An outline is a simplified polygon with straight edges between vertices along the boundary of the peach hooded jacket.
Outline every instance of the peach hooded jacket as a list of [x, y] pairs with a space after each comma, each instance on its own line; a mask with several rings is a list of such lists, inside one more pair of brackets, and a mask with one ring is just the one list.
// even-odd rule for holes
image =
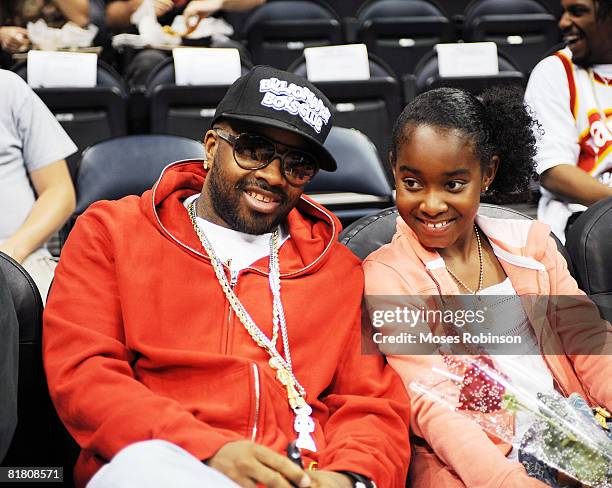
[[[612, 407], [612, 327], [601, 319], [597, 308], [589, 301], [551, 316], [546, 310], [539, 314], [531, 307], [534, 301], [524, 301], [523, 296], [584, 295], [568, 272], [566, 262], [557, 249], [548, 227], [539, 221], [498, 219], [478, 215], [476, 221], [488, 238], [499, 261], [514, 287], [536, 332], [545, 361], [553, 376], [555, 388], [567, 396], [573, 392], [579, 393], [593, 405]], [[411, 401], [411, 433], [413, 448], [409, 479], [414, 487], [506, 487], [545, 486], [527, 475], [521, 464], [505, 458], [512, 446], [491, 438], [475, 423], [409, 390]], [[408, 225], [398, 216], [396, 233], [391, 242], [377, 250], [363, 261], [366, 299], [368, 295], [451, 295], [461, 293], [447, 270], [443, 260], [435, 250], [424, 248]], [[435, 365], [445, 368], [440, 356], [388, 355], [389, 364], [399, 373], [407, 387], [412, 380], [429, 371]], [[551, 347], [557, 352], [567, 350], [562, 344], [576, 344], [592, 341], [604, 348], [598, 355], [562, 355], [546, 354], [546, 348]], [[577, 325], [567, 328], [568, 320]]]

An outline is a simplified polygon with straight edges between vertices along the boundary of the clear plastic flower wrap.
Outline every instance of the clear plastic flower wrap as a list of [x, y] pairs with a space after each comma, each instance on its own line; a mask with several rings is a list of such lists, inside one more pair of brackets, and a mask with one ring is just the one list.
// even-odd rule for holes
[[[612, 488], [612, 441], [605, 429], [605, 421], [600, 425], [584, 400], [576, 394], [565, 398], [552, 389], [537, 393], [518, 386], [519, 381], [514, 381], [521, 373], [519, 364], [508, 361], [503, 362], [503, 374], [489, 356], [476, 357], [443, 355], [446, 368], [433, 367], [427, 375], [416, 378], [409, 386], [412, 391], [426, 396], [436, 403], [465, 416], [475, 422], [490, 435], [510, 444], [518, 451], [518, 459], [526, 466], [555, 474], [538, 478], [554, 486], [559, 486], [557, 473], [561, 473], [576, 481], [593, 488]], [[522, 433], [515, 430], [515, 420], [520, 416], [524, 420], [529, 419], [527, 428]]]

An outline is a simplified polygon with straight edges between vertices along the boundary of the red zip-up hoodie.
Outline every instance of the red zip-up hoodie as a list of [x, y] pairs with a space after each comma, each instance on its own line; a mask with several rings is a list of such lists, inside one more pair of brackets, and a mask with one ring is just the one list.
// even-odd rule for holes
[[[44, 358], [50, 391], [59, 415], [82, 449], [74, 473], [79, 487], [120, 450], [133, 442], [160, 438], [175, 443], [204, 461], [226, 443], [248, 438], [282, 453], [295, 435], [286, 393], [268, 364], [269, 355], [253, 341], [229, 305], [189, 219], [182, 200], [202, 189], [205, 176], [201, 161], [185, 161], [168, 166], [152, 190], [113, 202], [94, 203], [78, 220], [64, 248], [44, 316]], [[333, 215], [305, 196], [286, 218], [291, 238], [280, 248], [281, 287], [294, 373], [306, 390], [308, 403], [314, 408], [316, 453], [306, 452], [306, 465], [317, 460], [319, 469], [355, 471], [372, 479], [382, 488], [403, 488], [409, 459], [408, 432], [408, 399], [401, 381], [379, 356], [362, 356], [360, 344], [360, 308], [364, 281], [358, 259], [336, 240], [341, 225]], [[241, 271], [233, 289], [258, 326], [271, 337], [272, 297], [268, 283], [268, 257]]]

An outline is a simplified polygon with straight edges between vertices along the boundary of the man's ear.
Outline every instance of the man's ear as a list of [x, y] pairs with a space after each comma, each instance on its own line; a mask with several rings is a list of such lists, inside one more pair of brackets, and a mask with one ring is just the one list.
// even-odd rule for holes
[[206, 132], [203, 143], [205, 152], [205, 157], [207, 161], [208, 169], [212, 166], [218, 146], [218, 136], [216, 132], [211, 129]]

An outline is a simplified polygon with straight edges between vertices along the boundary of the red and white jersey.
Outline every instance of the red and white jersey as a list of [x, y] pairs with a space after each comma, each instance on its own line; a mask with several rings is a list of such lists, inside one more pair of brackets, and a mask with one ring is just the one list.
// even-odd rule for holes
[[[561, 164], [576, 165], [604, 183], [612, 186], [612, 85], [612, 65], [595, 65], [586, 70], [572, 63], [570, 49], [564, 49], [541, 61], [534, 69], [529, 80], [525, 97], [527, 103], [534, 111], [544, 133], [538, 137], [537, 170], [539, 174], [552, 167]], [[542, 197], [539, 202], [538, 218], [550, 225], [555, 234], [564, 242], [564, 232], [568, 217], [574, 212], [586, 210], [584, 206], [561, 201], [545, 189], [541, 187]]]

